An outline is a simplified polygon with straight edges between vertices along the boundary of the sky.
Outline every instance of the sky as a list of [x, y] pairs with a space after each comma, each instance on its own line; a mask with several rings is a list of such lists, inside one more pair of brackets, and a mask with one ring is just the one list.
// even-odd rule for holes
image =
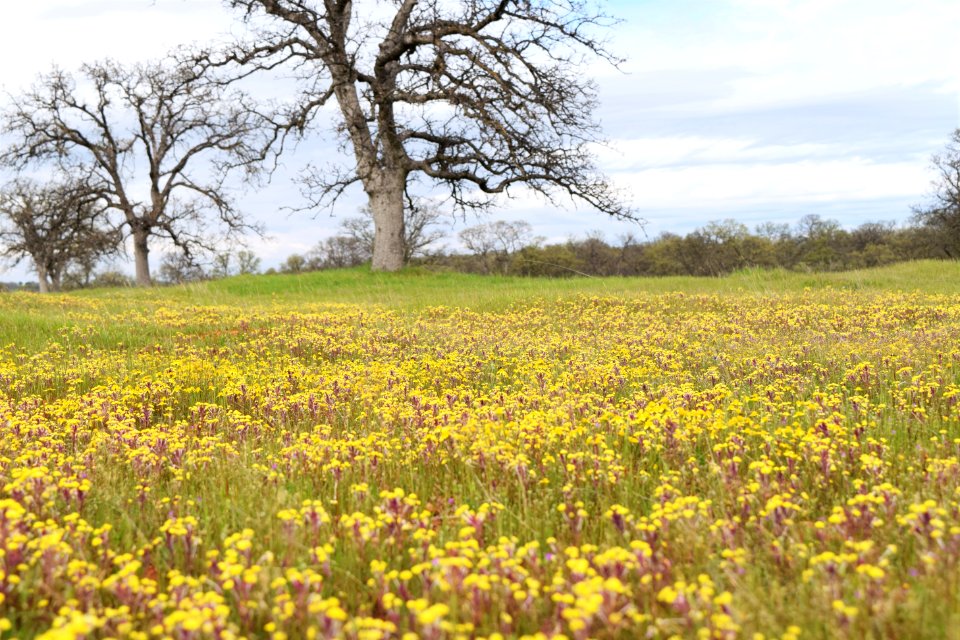
[[[527, 220], [542, 237], [556, 241], [598, 230], [613, 242], [624, 232], [652, 238], [663, 232], [686, 233], [711, 221], [733, 219], [752, 227], [763, 222], [793, 223], [806, 214], [818, 214], [849, 227], [868, 221], [907, 222], [912, 206], [922, 204], [931, 191], [930, 156], [942, 148], [960, 121], [960, 7], [956, 0], [610, 0], [605, 10], [622, 21], [609, 31], [611, 50], [626, 61], [617, 69], [598, 63], [583, 69], [598, 82], [600, 104], [596, 113], [608, 142], [596, 150], [598, 164], [646, 222], [643, 227], [615, 221], [581, 206], [559, 210], [533, 196], [505, 202], [489, 219]], [[15, 95], [54, 64], [66, 70], [106, 57], [129, 62], [154, 58], [183, 43], [203, 43], [241, 33], [243, 29], [219, 0], [36, 0], [7, 6], [0, 27], [0, 89]], [[292, 253], [305, 253], [320, 239], [333, 235], [340, 220], [356, 215], [364, 200], [359, 189], [341, 202], [334, 215], [287, 212], [303, 203], [293, 179], [301, 166], [336, 152], [328, 136], [302, 143], [267, 188], [241, 194], [244, 212], [267, 227], [268, 239], [251, 239], [250, 246], [272, 267]], [[0, 268], [0, 280], [30, 280], [28, 267]], [[452, 223], [449, 234], [482, 220], [466, 219]]]

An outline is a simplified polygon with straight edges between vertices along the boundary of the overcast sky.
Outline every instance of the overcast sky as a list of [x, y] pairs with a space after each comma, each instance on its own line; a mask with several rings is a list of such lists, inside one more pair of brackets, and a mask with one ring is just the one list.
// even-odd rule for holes
[[[599, 152], [600, 166], [623, 188], [647, 223], [644, 230], [651, 238], [664, 231], [684, 233], [713, 220], [732, 218], [752, 226], [763, 221], [792, 222], [811, 212], [853, 226], [865, 221], [907, 221], [911, 205], [922, 202], [930, 187], [929, 160], [960, 122], [960, 3], [955, 0], [613, 0], [607, 9], [624, 20], [613, 32], [613, 50], [628, 60], [620, 72], [597, 64], [584, 71], [597, 77], [601, 91], [599, 116], [611, 145]], [[0, 23], [0, 86], [15, 94], [54, 64], [71, 71], [84, 61], [110, 57], [126, 62], [156, 57], [179, 44], [220, 39], [241, 30], [219, 0], [38, 0], [9, 4]], [[245, 211], [266, 223], [271, 239], [252, 243], [268, 267], [334, 233], [339, 218], [354, 215], [362, 202], [359, 191], [340, 205], [337, 217], [282, 213], [280, 207], [299, 204], [297, 189], [289, 181], [296, 168], [330, 149], [329, 142], [307, 143], [285, 161], [289, 170], [264, 191], [243, 197]], [[536, 200], [520, 198], [493, 217], [530, 220], [539, 235], [555, 240], [602, 229], [611, 240], [635, 228], [582, 208], [558, 212]], [[27, 268], [0, 269], [0, 279], [29, 279]]]

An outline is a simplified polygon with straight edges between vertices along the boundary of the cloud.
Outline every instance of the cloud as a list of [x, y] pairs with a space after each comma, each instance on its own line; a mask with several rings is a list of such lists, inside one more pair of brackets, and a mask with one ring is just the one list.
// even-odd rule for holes
[[827, 202], [873, 198], [893, 198], [908, 197], [922, 191], [929, 182], [925, 171], [911, 163], [894, 163], [878, 164], [859, 158], [841, 160], [725, 163], [615, 173], [615, 181], [622, 187], [631, 191], [638, 206], [664, 209], [685, 208], [728, 208], [732, 206], [792, 201]]
[[45, 0], [32, 3], [13, 3], [4, 11], [4, 19], [0, 26], [0, 58], [6, 61], [17, 60], [17, 64], [5, 64], [0, 82], [7, 91], [15, 91], [28, 86], [37, 74], [48, 71], [54, 64], [71, 71], [82, 63], [110, 57], [123, 62], [141, 61], [161, 56], [180, 45], [221, 39], [237, 27], [235, 17], [217, 0], [98, 0]]

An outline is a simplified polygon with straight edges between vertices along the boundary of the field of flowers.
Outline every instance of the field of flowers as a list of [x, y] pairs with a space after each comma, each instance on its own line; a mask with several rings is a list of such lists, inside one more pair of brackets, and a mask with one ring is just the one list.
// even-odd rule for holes
[[519, 303], [505, 311], [476, 312], [453, 307], [400, 312], [370, 305], [185, 305], [156, 298], [119, 307], [101, 299], [1, 295], [0, 312], [67, 318], [54, 339], [36, 347], [0, 341], [0, 637], [57, 638], [559, 638], [939, 638], [960, 632], [960, 296], [828, 290], [782, 294], [643, 294]]

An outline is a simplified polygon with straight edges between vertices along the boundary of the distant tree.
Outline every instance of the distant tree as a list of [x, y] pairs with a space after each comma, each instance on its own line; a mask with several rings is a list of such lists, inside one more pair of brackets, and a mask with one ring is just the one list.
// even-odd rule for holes
[[256, 176], [277, 133], [244, 92], [231, 87], [230, 79], [211, 66], [173, 60], [124, 66], [111, 60], [81, 66], [78, 78], [57, 68], [40, 78], [31, 90], [14, 98], [0, 118], [0, 129], [11, 141], [0, 157], [0, 163], [18, 170], [32, 164], [56, 166], [69, 173], [86, 175], [107, 206], [121, 214], [126, 231], [132, 236], [137, 285], [150, 286], [151, 278], [148, 256], [151, 238], [166, 238], [187, 255], [213, 246], [207, 225], [211, 216], [228, 235], [256, 228], [246, 222], [229, 197], [225, 177], [238, 171], [245, 177]]
[[319, 270], [352, 267], [362, 265], [370, 260], [372, 253], [371, 245], [362, 238], [352, 234], [340, 234], [322, 240], [308, 253], [307, 258], [309, 268]]
[[802, 217], [795, 226], [796, 260], [798, 265], [814, 271], [831, 270], [843, 267], [843, 255], [842, 248], [846, 233], [840, 226], [837, 221], [825, 219], [816, 214], [809, 214]]
[[78, 181], [63, 181], [45, 184], [20, 179], [8, 184], [0, 192], [0, 254], [15, 264], [26, 258], [31, 259], [38, 276], [39, 291], [44, 292], [61, 290], [64, 276], [71, 265], [86, 269], [88, 274], [103, 257], [118, 252], [120, 234], [106, 223], [103, 213], [103, 203], [88, 187], [86, 183]]
[[763, 222], [757, 225], [755, 231], [756, 235], [762, 238], [768, 239], [774, 242], [790, 241], [791, 237], [790, 225], [786, 223]]
[[495, 269], [505, 273], [509, 263], [508, 259], [511, 254], [530, 244], [534, 243], [533, 229], [531, 223], [524, 221], [510, 222], [500, 220], [490, 223], [484, 223], [463, 229], [458, 235], [463, 245], [482, 263], [485, 273]]
[[283, 273], [301, 273], [309, 270], [309, 262], [307, 258], [300, 254], [291, 254], [280, 267], [280, 271]]
[[162, 282], [169, 284], [183, 284], [189, 282], [194, 282], [206, 279], [209, 275], [197, 261], [193, 255], [182, 252], [171, 252], [164, 255], [159, 268], [159, 277]]
[[237, 275], [247, 275], [256, 274], [260, 272], [261, 259], [252, 251], [245, 249], [234, 251], [222, 251], [214, 255], [210, 269], [210, 277], [217, 279]]
[[95, 274], [89, 285], [90, 287], [103, 288], [131, 287], [135, 286], [135, 280], [128, 275], [113, 269], [109, 269]]
[[241, 250], [236, 253], [237, 263], [237, 275], [254, 275], [260, 272], [262, 262], [260, 257], [250, 250]]
[[596, 169], [589, 151], [599, 132], [591, 116], [596, 103], [596, 86], [583, 64], [592, 57], [615, 62], [605, 47], [600, 30], [614, 23], [586, 0], [472, 0], [463, 3], [444, 0], [345, 1], [320, 0], [224, 0], [260, 28], [252, 42], [231, 57], [253, 68], [284, 65], [303, 80], [303, 99], [296, 123], [305, 126], [335, 100], [339, 129], [354, 156], [349, 170], [314, 169], [306, 181], [308, 194], [317, 206], [332, 205], [351, 184], [362, 183], [374, 220], [375, 234], [372, 269], [397, 270], [404, 262], [404, 197], [409, 181], [419, 177], [445, 187], [457, 209], [469, 210], [491, 206], [491, 196], [522, 186], [547, 195], [566, 194], [614, 217], [634, 218]]
[[228, 277], [233, 275], [232, 263], [233, 261], [230, 252], [221, 252], [214, 255], [209, 276], [214, 279], [219, 279]]
[[646, 246], [643, 252], [641, 261], [642, 273], [652, 275], [661, 276], [685, 274], [689, 274], [690, 265], [685, 263], [684, 246], [684, 237], [668, 232], [664, 232]]
[[594, 230], [587, 233], [585, 238], [581, 240], [572, 240], [567, 244], [576, 257], [579, 264], [579, 268], [575, 265], [565, 265], [569, 269], [579, 271], [593, 275], [613, 275], [616, 271], [618, 252], [608, 245], [601, 230]]
[[618, 237], [619, 245], [617, 248], [616, 269], [616, 274], [621, 276], [632, 275], [639, 275], [643, 272], [642, 265], [643, 255], [645, 248], [645, 244], [638, 239], [635, 234], [630, 231]]
[[577, 243], [570, 243], [542, 246], [530, 245], [523, 247], [510, 257], [510, 273], [529, 276], [564, 277], [591, 275], [588, 271], [589, 267], [577, 253]]
[[927, 205], [915, 207], [914, 212], [915, 219], [921, 224], [936, 230], [941, 236], [943, 250], [950, 258], [960, 258], [960, 128], [957, 128], [952, 134], [943, 151], [932, 156], [932, 165], [937, 174], [933, 184], [934, 188], [931, 200]]

